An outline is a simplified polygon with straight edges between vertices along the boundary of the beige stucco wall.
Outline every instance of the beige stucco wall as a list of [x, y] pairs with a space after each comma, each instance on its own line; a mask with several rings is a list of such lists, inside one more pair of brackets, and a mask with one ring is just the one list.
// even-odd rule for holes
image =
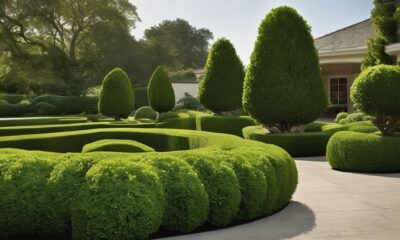
[[194, 97], [198, 97], [198, 83], [172, 83], [173, 88], [175, 92], [176, 101], [177, 101], [183, 97], [184, 97], [184, 93], [186, 92], [193, 96]]

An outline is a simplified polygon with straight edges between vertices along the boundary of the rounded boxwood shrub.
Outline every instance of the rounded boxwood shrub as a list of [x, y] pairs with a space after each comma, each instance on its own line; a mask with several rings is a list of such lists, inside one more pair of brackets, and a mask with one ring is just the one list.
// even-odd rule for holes
[[158, 113], [155, 111], [149, 106], [144, 106], [135, 111], [134, 118], [136, 120], [145, 119], [156, 120], [158, 116]]
[[59, 108], [58, 110], [57, 107], [49, 103], [45, 102], [41, 102], [37, 104], [33, 107], [36, 109], [37, 114], [41, 115], [52, 116], [60, 114]]
[[[228, 39], [224, 38], [219, 38], [212, 46], [205, 67], [205, 74], [199, 86], [199, 99], [202, 105], [214, 112], [219, 113], [236, 110], [242, 107], [242, 97], [244, 76], [245, 74], [243, 64], [238, 56], [234, 47]], [[223, 90], [223, 94], [221, 94], [221, 90]]]
[[194, 230], [201, 225], [207, 220], [208, 210], [208, 196], [204, 189], [204, 187], [198, 176], [186, 162], [177, 158], [169, 157], [149, 157], [143, 160], [143, 161], [159, 170], [160, 179], [164, 188], [166, 201], [168, 203], [166, 207], [162, 225], [162, 227], [169, 231], [178, 232], [189, 232]]
[[118, 120], [122, 118], [127, 118], [131, 114], [134, 109], [134, 94], [130, 80], [126, 73], [120, 68], [116, 68], [106, 75], [103, 81], [102, 88], [100, 95], [99, 102], [99, 112], [104, 115], [114, 118]]
[[73, 239], [145, 239], [152, 233], [158, 230], [162, 222], [165, 203], [162, 186], [159, 178], [155, 170], [147, 165], [122, 161], [104, 161], [94, 165], [86, 174], [86, 180], [87, 184], [86, 188], [80, 191], [77, 204], [73, 204], [72, 215]]
[[139, 152], [151, 152], [155, 151], [154, 149], [146, 145], [136, 141], [131, 140], [109, 139], [105, 139], [103, 140], [95, 141], [95, 142], [87, 144], [83, 147], [82, 151], [83, 153], [94, 152], [134, 152], [132, 153]]
[[327, 148], [327, 159], [334, 170], [335, 169], [345, 171], [357, 172], [386, 173], [400, 172], [400, 136], [382, 136], [377, 134], [348, 132], [337, 132], [329, 141]]
[[381, 65], [379, 66], [371, 67], [361, 73], [354, 82], [351, 89], [351, 98], [354, 103], [355, 108], [362, 112], [375, 117], [375, 123], [384, 135], [392, 135], [400, 125], [400, 67], [394, 66]]
[[226, 226], [234, 221], [239, 210], [241, 199], [242, 199], [238, 180], [230, 164], [215, 161], [213, 157], [208, 153], [204, 154], [200, 153], [193, 153], [189, 154], [181, 154], [178, 156], [182, 157], [192, 166], [201, 180], [208, 195], [209, 199], [209, 206], [208, 223], [213, 226], [220, 227]]
[[148, 89], [148, 96], [149, 104], [155, 111], [160, 112], [167, 112], [173, 109], [175, 105], [175, 94], [173, 89], [169, 78], [167, 73], [160, 67], [158, 67], [153, 74], [149, 82]]
[[243, 96], [243, 105], [250, 115], [264, 125], [277, 127], [283, 132], [289, 132], [292, 126], [306, 124], [318, 118], [328, 105], [328, 100], [321, 73], [317, 51], [309, 27], [303, 18], [291, 7], [278, 7], [270, 12], [263, 21], [259, 29], [259, 33], [246, 75]]
[[338, 113], [334, 121], [336, 122], [334, 123], [339, 123], [342, 119], [346, 119], [349, 115], [349, 113], [345, 112], [341, 112], [339, 113]]

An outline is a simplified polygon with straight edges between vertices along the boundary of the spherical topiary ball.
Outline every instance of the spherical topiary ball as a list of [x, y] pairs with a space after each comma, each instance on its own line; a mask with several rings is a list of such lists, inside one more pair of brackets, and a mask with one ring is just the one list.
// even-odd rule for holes
[[356, 108], [364, 113], [375, 116], [380, 115], [385, 115], [400, 116], [400, 67], [396, 66], [381, 65], [369, 68], [360, 74], [358, 78], [355, 80], [351, 90], [351, 98]]

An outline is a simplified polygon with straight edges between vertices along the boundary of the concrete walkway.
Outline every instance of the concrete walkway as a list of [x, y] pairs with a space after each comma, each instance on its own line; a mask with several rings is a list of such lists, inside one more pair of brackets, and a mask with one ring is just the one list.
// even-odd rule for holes
[[299, 183], [297, 191], [288, 207], [273, 216], [247, 224], [221, 230], [169, 238], [164, 238], [170, 240], [267, 240], [290, 239], [352, 239], [395, 240], [400, 239], [400, 174], [363, 174], [347, 173], [331, 170], [324, 157], [319, 158], [296, 159], [299, 172]]

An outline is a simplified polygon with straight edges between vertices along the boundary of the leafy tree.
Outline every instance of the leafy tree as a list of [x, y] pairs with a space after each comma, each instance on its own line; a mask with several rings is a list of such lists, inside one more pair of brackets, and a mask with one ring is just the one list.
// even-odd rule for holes
[[216, 113], [220, 113], [228, 111], [232, 111], [242, 107], [242, 98], [244, 75], [245, 77], [244, 67], [231, 42], [225, 38], [221, 38], [214, 43], [209, 54], [205, 69], [205, 74], [199, 86], [199, 98], [202, 105]]
[[120, 68], [116, 68], [109, 73], [104, 79], [100, 96], [99, 101], [99, 112], [104, 115], [115, 118], [116, 120], [120, 120], [122, 118], [127, 118], [131, 114], [134, 109], [134, 94], [131, 83], [126, 73]]
[[[93, 73], [98, 70], [97, 61], [101, 57], [92, 55], [99, 52], [94, 40], [95, 30], [102, 29], [112, 29], [118, 27], [128, 33], [138, 19], [135, 7], [127, 0], [40, 0], [36, 1], [14, 0], [2, 0], [0, 4], [0, 52], [7, 55], [11, 66], [18, 66], [22, 69], [15, 68], [10, 72], [11, 76], [18, 77], [25, 81], [35, 78], [37, 69], [42, 69], [47, 78], [60, 80], [68, 87], [67, 94], [78, 94], [93, 77]], [[113, 34], [106, 34], [108, 38], [113, 38]]]
[[156, 111], [161, 113], [169, 111], [174, 108], [175, 104], [175, 94], [170, 81], [167, 73], [160, 67], [158, 67], [153, 74], [150, 80], [148, 87], [148, 97], [150, 106]]
[[390, 0], [374, 0], [374, 9], [372, 15], [372, 20], [375, 26], [378, 35], [370, 39], [368, 46], [368, 53], [362, 64], [362, 68], [363, 70], [371, 66], [374, 66], [382, 64], [393, 64], [393, 60], [385, 51], [385, 46], [392, 43], [396, 43], [398, 39], [397, 33], [397, 29], [399, 17], [399, 11], [396, 5], [396, 1]]
[[312, 122], [325, 110], [328, 104], [327, 94], [325, 90], [320, 70], [318, 54], [309, 27], [304, 19], [292, 7], [279, 7], [272, 10], [263, 21], [259, 29], [259, 33], [247, 72], [244, 87], [243, 106], [250, 114], [254, 118], [268, 127], [276, 127], [282, 132], [288, 132], [295, 126]]
[[207, 29], [202, 28], [198, 29], [190, 25], [186, 20], [181, 19], [177, 19], [173, 21], [167, 19], [158, 25], [146, 30], [144, 36], [145, 42], [149, 44], [158, 54], [153, 56], [158, 56], [158, 65], [165, 65], [173, 69], [182, 69], [202, 67], [207, 57], [209, 44], [209, 40], [213, 38], [213, 34]]

